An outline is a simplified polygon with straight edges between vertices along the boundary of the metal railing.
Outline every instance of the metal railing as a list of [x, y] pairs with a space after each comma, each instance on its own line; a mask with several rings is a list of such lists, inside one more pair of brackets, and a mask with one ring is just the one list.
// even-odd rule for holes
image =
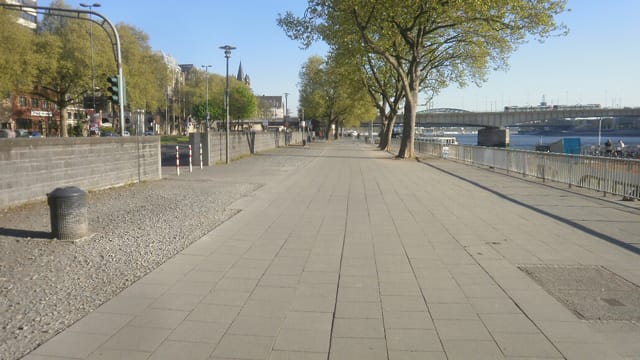
[[415, 141], [415, 152], [461, 162], [475, 166], [483, 166], [503, 171], [512, 175], [530, 176], [549, 181], [600, 191], [606, 194], [620, 195], [628, 199], [640, 199], [640, 160], [619, 158], [589, 156], [494, 148], [464, 145], [444, 145]]

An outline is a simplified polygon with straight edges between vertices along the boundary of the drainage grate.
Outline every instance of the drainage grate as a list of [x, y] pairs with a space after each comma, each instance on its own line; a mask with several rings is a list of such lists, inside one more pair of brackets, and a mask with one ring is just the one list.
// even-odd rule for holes
[[518, 267], [540, 285], [549, 293], [584, 320], [613, 320], [640, 321], [640, 287], [632, 283], [603, 267], [597, 266], [569, 266], [523, 265]]

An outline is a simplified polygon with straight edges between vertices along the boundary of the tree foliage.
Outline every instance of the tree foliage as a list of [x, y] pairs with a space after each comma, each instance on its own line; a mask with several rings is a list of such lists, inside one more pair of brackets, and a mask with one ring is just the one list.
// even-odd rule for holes
[[[206, 98], [206, 77], [209, 76], [208, 86], [209, 100], [208, 104], [210, 117], [212, 121], [226, 119], [226, 110], [224, 106], [224, 95], [226, 84], [226, 80], [225, 76], [213, 73], [208, 73], [204, 71], [195, 70], [196, 74], [193, 78], [186, 82], [185, 89], [193, 99], [192, 106], [190, 110], [199, 122], [206, 119], [206, 107], [207, 103]], [[229, 110], [230, 118], [235, 120], [246, 119], [252, 119], [257, 116], [258, 106], [256, 98], [249, 87], [245, 84], [230, 76], [229, 81]]]
[[[66, 123], [67, 107], [82, 104], [85, 97], [92, 96], [95, 90], [97, 96], [107, 95], [107, 78], [118, 74], [112, 41], [102, 27], [89, 21], [88, 15], [71, 16], [67, 17], [52, 13], [44, 15], [39, 23], [37, 32], [16, 24], [16, 17], [18, 13], [0, 8], [0, 96], [10, 95], [13, 91], [32, 92], [56, 104], [61, 113], [61, 123]], [[121, 23], [116, 25], [120, 38], [123, 72], [126, 84], [126, 102], [125, 111], [145, 110], [149, 113], [171, 111], [175, 116], [205, 118], [206, 110], [205, 80], [204, 71], [193, 70], [196, 74], [183, 82], [166, 64], [163, 55], [150, 47], [148, 34], [131, 25]], [[230, 116], [235, 119], [245, 119], [254, 117], [257, 110], [256, 100], [249, 86], [230, 77]], [[225, 119], [224, 96], [225, 77], [215, 74], [209, 74], [209, 110], [212, 118]], [[63, 0], [54, 0], [49, 6], [54, 8], [71, 9]], [[66, 136], [66, 127], [60, 126], [62, 136]]]
[[328, 135], [332, 124], [337, 128], [344, 127], [359, 126], [361, 121], [373, 119], [375, 110], [371, 105], [367, 94], [357, 80], [359, 69], [341, 60], [338, 56], [331, 56], [326, 60], [318, 56], [311, 56], [303, 66], [299, 74], [300, 106], [305, 110], [305, 119], [316, 120]]
[[[166, 88], [171, 79], [162, 55], [152, 50], [149, 44], [148, 35], [133, 26], [125, 24], [118, 24], [117, 29], [121, 40], [124, 76], [126, 80], [127, 98], [127, 106], [131, 109], [141, 109], [156, 110], [166, 103]], [[106, 81], [107, 75], [103, 73], [101, 79], [103, 86], [108, 86]], [[115, 69], [115, 63], [113, 63], [106, 69]]]
[[331, 48], [361, 49], [361, 54], [375, 54], [390, 68], [395, 72], [401, 81], [405, 95], [402, 143], [398, 156], [402, 158], [414, 156], [413, 143], [418, 94], [424, 90], [434, 95], [450, 84], [465, 85], [469, 82], [482, 83], [490, 69], [506, 69], [508, 56], [530, 37], [542, 40], [549, 36], [565, 33], [565, 27], [555, 22], [555, 16], [564, 11], [567, 0], [438, 0], [434, 1], [392, 0], [309, 0], [305, 13], [301, 18], [289, 12], [279, 17], [278, 22], [291, 38], [298, 40], [305, 47], [322, 38]]
[[34, 66], [34, 59], [31, 55], [34, 49], [34, 44], [33, 42], [35, 35], [33, 31], [23, 26], [16, 26], [17, 19], [16, 12], [10, 11], [0, 8], [0, 97], [18, 90], [30, 90], [33, 84]]

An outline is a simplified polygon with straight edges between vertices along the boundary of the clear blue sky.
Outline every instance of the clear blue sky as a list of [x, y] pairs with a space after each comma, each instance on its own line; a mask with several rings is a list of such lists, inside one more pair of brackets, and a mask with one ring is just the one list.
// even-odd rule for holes
[[[640, 0], [569, 0], [570, 11], [559, 18], [570, 28], [570, 34], [565, 37], [549, 39], [543, 43], [533, 41], [519, 48], [511, 57], [509, 71], [489, 73], [487, 82], [479, 88], [474, 85], [461, 89], [454, 87], [443, 91], [433, 102], [433, 107], [452, 107], [478, 111], [501, 109], [506, 105], [537, 105], [544, 95], [548, 103], [555, 104], [598, 103], [604, 106], [640, 106], [640, 20]], [[307, 1], [295, 0], [223, 1], [219, 0], [163, 1], [139, 0], [98, 0], [102, 7], [95, 9], [115, 23], [123, 22], [137, 27], [149, 35], [152, 48], [170, 54], [181, 64], [213, 65], [210, 71], [220, 74], [225, 73], [225, 59], [219, 46], [229, 44], [237, 47], [230, 60], [230, 73], [235, 75], [241, 60], [245, 71], [251, 78], [253, 91], [258, 95], [282, 95], [289, 92], [288, 105], [290, 113], [295, 114], [298, 100], [297, 91], [298, 73], [302, 64], [312, 55], [323, 55], [327, 47], [320, 44], [308, 50], [300, 50], [297, 43], [288, 39], [276, 23], [277, 14], [289, 10], [302, 15]], [[66, 0], [69, 5], [78, 7], [81, 1], [73, 2]], [[47, 6], [50, 1], [41, 1], [42, 5]]]

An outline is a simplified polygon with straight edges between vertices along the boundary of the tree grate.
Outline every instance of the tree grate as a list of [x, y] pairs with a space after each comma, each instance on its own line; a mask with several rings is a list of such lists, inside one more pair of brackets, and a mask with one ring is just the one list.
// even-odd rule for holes
[[525, 273], [576, 315], [585, 320], [607, 320], [640, 321], [640, 287], [603, 267], [597, 266], [519, 265], [519, 269]]

